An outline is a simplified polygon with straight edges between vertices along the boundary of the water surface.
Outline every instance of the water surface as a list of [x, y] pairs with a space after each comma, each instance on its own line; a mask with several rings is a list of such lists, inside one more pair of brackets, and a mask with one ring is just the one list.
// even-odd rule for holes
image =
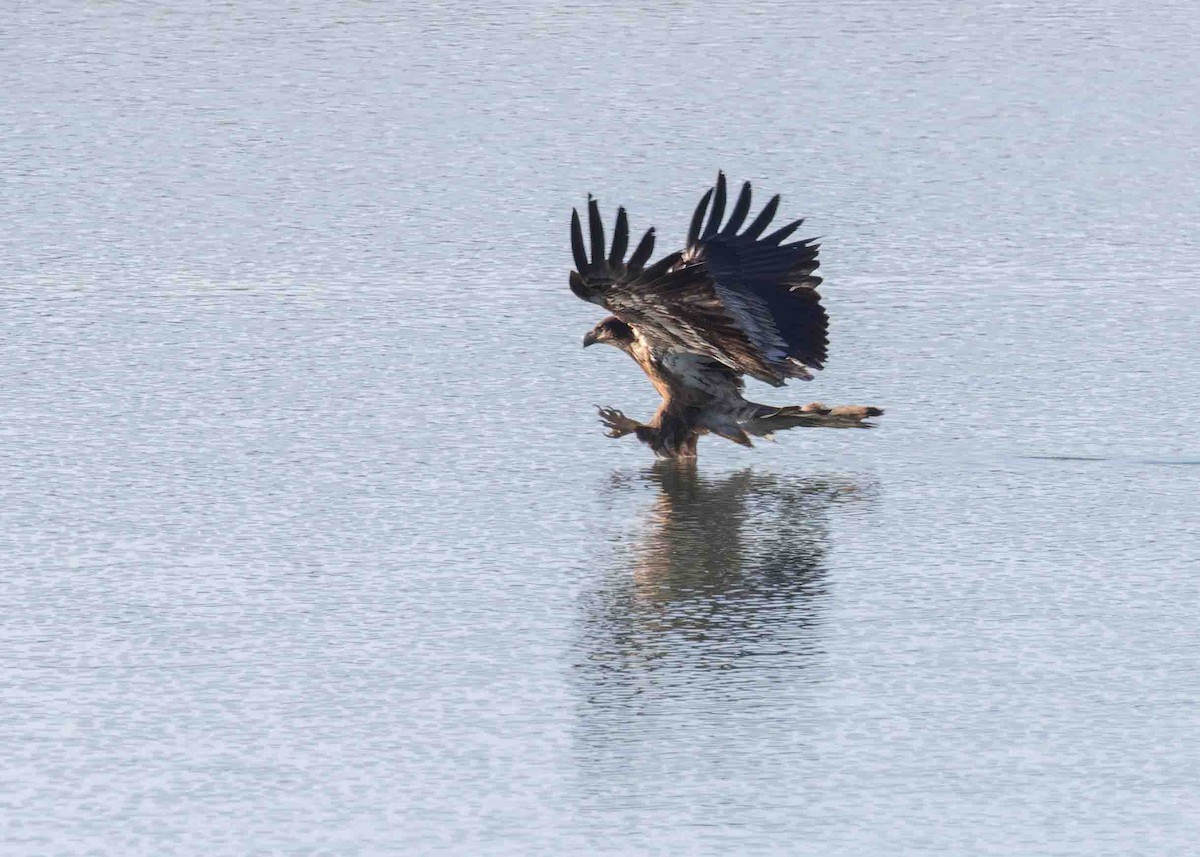
[[[1188, 854], [1200, 838], [1200, 537], [1197, 337], [1200, 199], [1194, 37], [1200, 21], [1192, 4], [798, 4], [484, 5], [175, 4], [163, 7], [57, 2], [0, 11], [1, 218], [0, 553], [5, 569], [0, 644], [0, 836], [6, 854], [595, 854]], [[752, 392], [771, 402], [879, 403], [889, 411], [876, 432], [794, 431], [750, 451], [709, 438], [695, 470], [656, 467], [642, 447], [602, 437], [593, 402], [648, 416], [656, 396], [629, 359], [579, 344], [598, 314], [567, 291], [569, 209], [593, 192], [673, 249], [717, 168], [771, 195], [822, 239], [832, 361], [813, 385]]]

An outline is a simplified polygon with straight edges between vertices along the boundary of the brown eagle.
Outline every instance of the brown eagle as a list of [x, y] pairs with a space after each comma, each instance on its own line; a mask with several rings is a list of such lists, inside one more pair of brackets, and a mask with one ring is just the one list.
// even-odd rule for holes
[[590, 261], [577, 209], [571, 216], [571, 243], [576, 269], [570, 273], [570, 290], [581, 299], [603, 306], [612, 313], [585, 336], [583, 344], [606, 343], [623, 350], [637, 362], [664, 399], [651, 421], [641, 424], [612, 408], [598, 408], [609, 437], [619, 438], [632, 432], [661, 458], [695, 458], [698, 436], [709, 432], [750, 447], [750, 435], [770, 438], [775, 431], [800, 426], [869, 428], [866, 418], [882, 415], [882, 409], [864, 406], [826, 407], [820, 404], [780, 407], [753, 403], [742, 396], [744, 374], [778, 387], [790, 379], [812, 380], [811, 370], [821, 370], [827, 355], [827, 316], [820, 302], [816, 238], [784, 243], [804, 222], [800, 218], [762, 237], [778, 208], [780, 197], [776, 194], [744, 230], [751, 203], [751, 183], [745, 183], [726, 221], [726, 178], [719, 172], [716, 185], [702, 196], [691, 221], [685, 248], [646, 266], [654, 248], [655, 230], [649, 228], [627, 261], [629, 230], [625, 209], [618, 209], [611, 248], [607, 246], [598, 203], [588, 196]]

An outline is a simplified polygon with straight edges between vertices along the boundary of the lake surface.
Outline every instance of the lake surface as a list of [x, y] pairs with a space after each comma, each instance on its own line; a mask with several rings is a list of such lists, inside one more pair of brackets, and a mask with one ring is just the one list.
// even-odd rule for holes
[[[5, 854], [1191, 854], [1200, 838], [1200, 171], [1195, 4], [880, 3], [559, 5], [495, 4], [19, 4], [0, 10], [0, 219], [0, 563], [0, 840]], [[772, 195], [822, 239], [832, 360], [813, 384], [751, 391], [769, 402], [875, 403], [888, 409], [875, 432], [792, 431], [752, 450], [706, 438], [695, 470], [656, 467], [646, 448], [602, 436], [594, 403], [648, 417], [657, 398], [634, 364], [615, 350], [579, 348], [599, 312], [567, 291], [569, 210], [593, 193], [673, 250], [718, 167]]]

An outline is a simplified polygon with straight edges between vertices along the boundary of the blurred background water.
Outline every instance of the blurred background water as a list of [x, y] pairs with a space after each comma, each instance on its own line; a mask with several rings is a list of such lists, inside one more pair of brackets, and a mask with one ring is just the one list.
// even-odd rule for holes
[[[1200, 198], [1194, 4], [880, 2], [563, 4], [51, 3], [0, 9], [0, 300], [0, 562], [0, 840], [5, 854], [370, 853], [1187, 854], [1200, 839], [1200, 536], [1197, 337]], [[771, 402], [878, 403], [889, 410], [876, 432], [790, 432], [751, 451], [708, 438], [695, 471], [656, 467], [644, 447], [602, 437], [593, 402], [648, 417], [657, 397], [627, 357], [579, 348], [598, 311], [567, 292], [569, 210], [592, 192], [673, 249], [718, 167], [772, 195], [822, 239], [832, 361], [814, 384], [752, 392]]]

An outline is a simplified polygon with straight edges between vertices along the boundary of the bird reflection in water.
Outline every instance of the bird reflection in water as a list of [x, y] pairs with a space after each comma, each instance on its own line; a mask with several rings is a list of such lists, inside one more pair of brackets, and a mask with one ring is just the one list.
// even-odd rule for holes
[[650, 485], [655, 495], [643, 529], [618, 547], [615, 567], [597, 590], [585, 597], [580, 675], [589, 702], [603, 706], [643, 703], [658, 695], [677, 699], [691, 688], [709, 694], [726, 678], [739, 683], [778, 680], [778, 672], [803, 668], [819, 650], [820, 612], [828, 597], [825, 569], [831, 511], [840, 505], [862, 503], [874, 494], [870, 484], [847, 476], [790, 477], [747, 470], [719, 477], [702, 476], [693, 465], [662, 462], [635, 475], [614, 474], [612, 487], [619, 492]]

